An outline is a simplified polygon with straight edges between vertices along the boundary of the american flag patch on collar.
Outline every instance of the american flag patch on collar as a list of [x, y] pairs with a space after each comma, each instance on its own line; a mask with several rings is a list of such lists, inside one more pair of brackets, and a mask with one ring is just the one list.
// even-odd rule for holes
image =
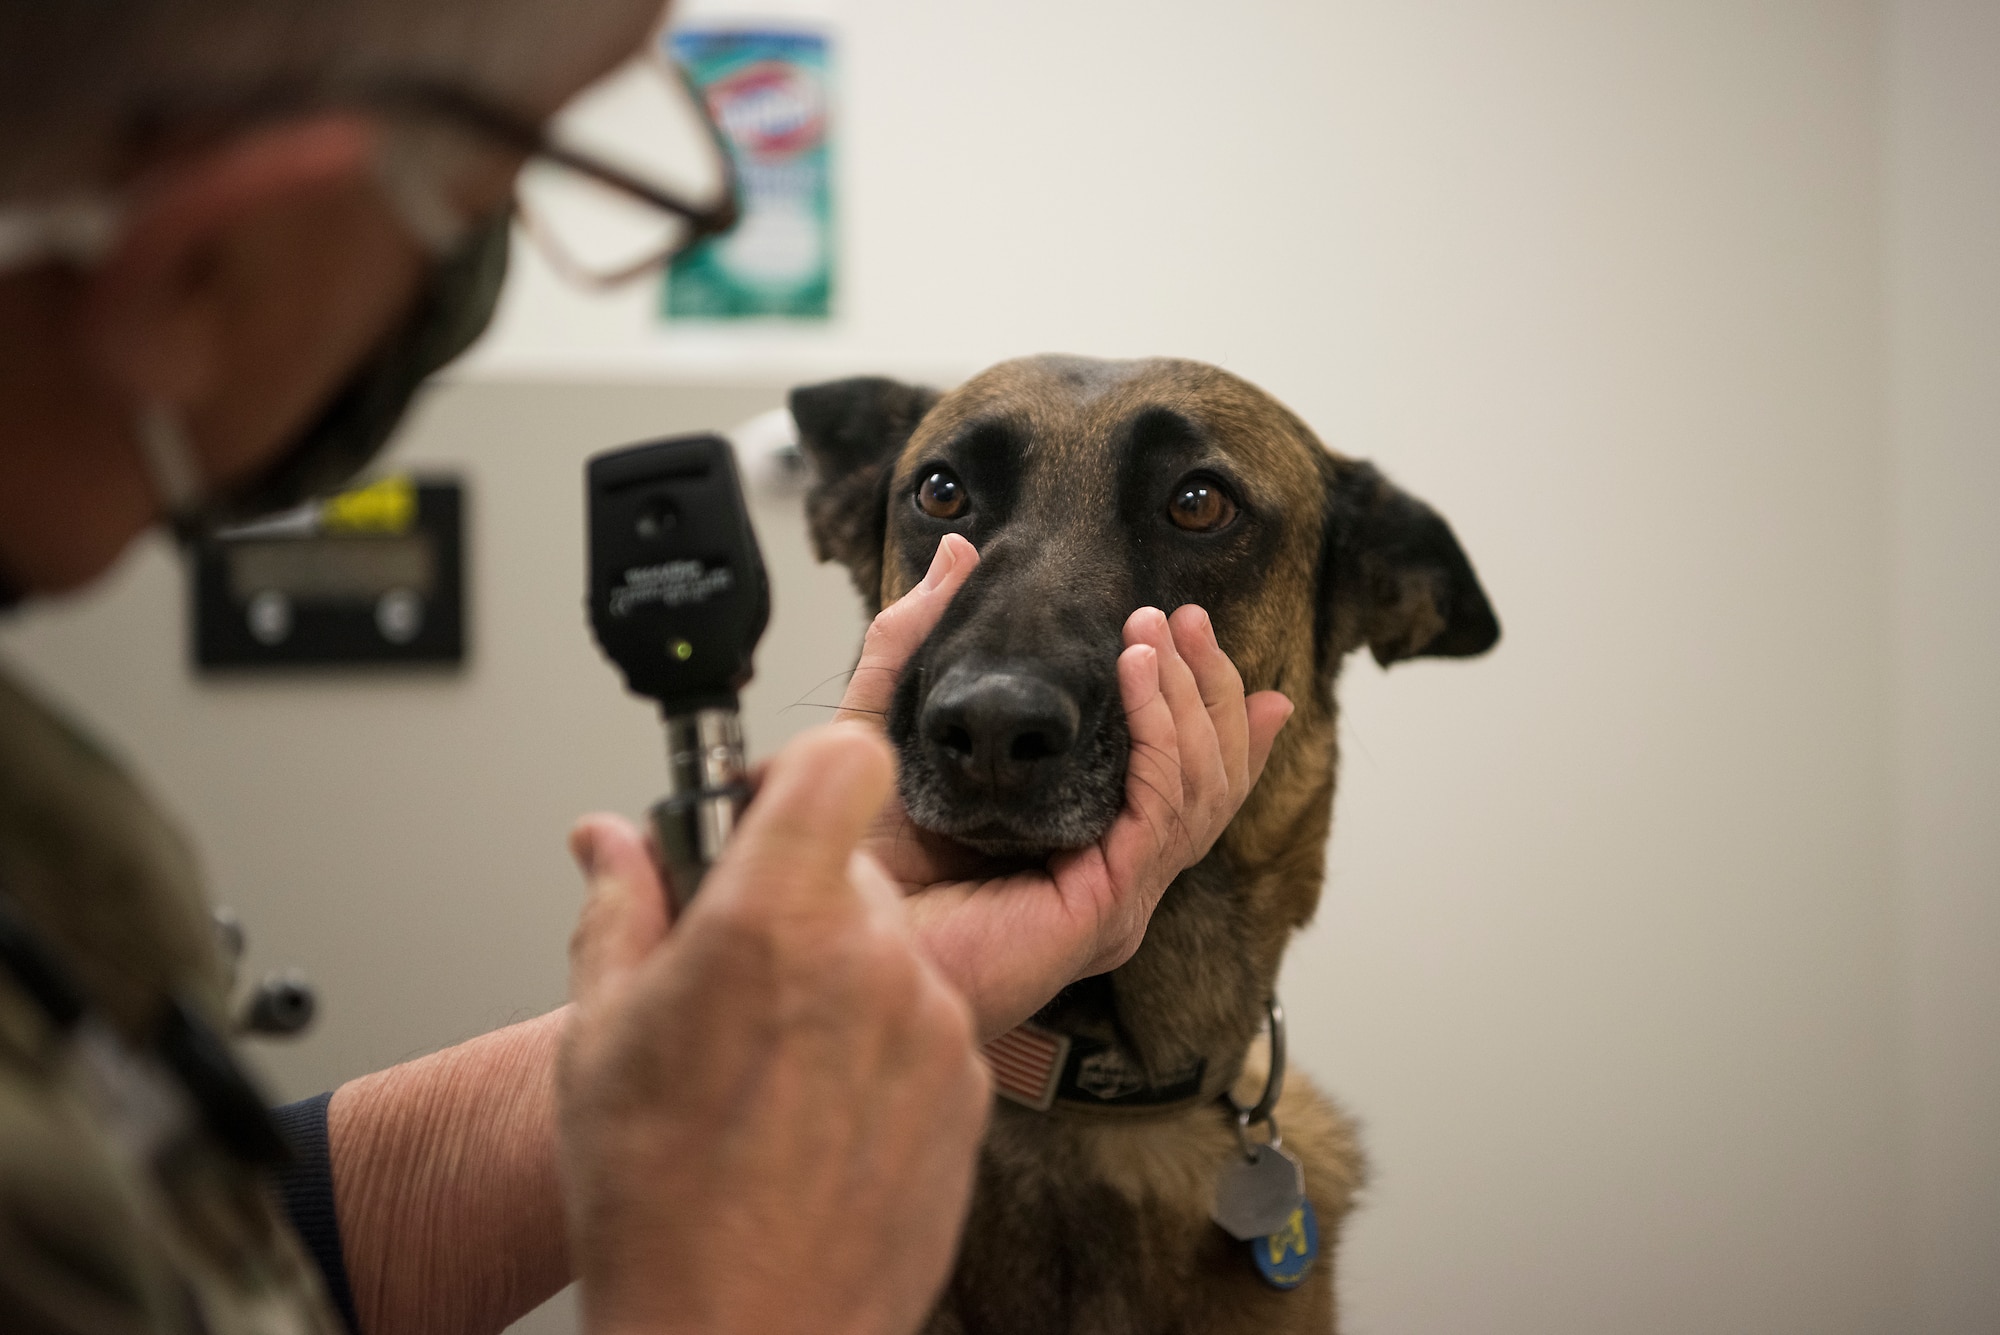
[[994, 1077], [996, 1091], [1005, 1098], [1043, 1112], [1052, 1108], [1071, 1044], [1069, 1037], [1026, 1022], [984, 1044], [981, 1052]]

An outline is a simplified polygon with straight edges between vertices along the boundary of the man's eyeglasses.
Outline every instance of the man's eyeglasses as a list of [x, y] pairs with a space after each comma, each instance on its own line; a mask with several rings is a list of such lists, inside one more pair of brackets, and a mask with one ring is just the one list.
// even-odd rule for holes
[[513, 192], [520, 223], [555, 269], [575, 282], [593, 287], [612, 286], [663, 266], [706, 238], [728, 231], [738, 218], [737, 180], [729, 149], [702, 96], [682, 70], [661, 56], [650, 56], [630, 62], [574, 99], [545, 129], [461, 90], [431, 83], [377, 84], [367, 100], [387, 111], [404, 113], [467, 131], [524, 159]]
[[[168, 100], [135, 119], [130, 146], [137, 160], [166, 147], [195, 145], [244, 123], [293, 115], [316, 108], [346, 107], [382, 113], [396, 122], [382, 175], [406, 221], [434, 251], [443, 252], [488, 205], [460, 206], [450, 176], [453, 165], [479, 164], [514, 176], [514, 205], [526, 230], [556, 270], [584, 286], [607, 287], [658, 269], [703, 240], [728, 230], [738, 219], [736, 172], [726, 143], [701, 94], [680, 69], [657, 52], [627, 63], [569, 103], [547, 128], [461, 88], [425, 79], [386, 79], [308, 94], [291, 87], [242, 96], [205, 94]], [[0, 273], [53, 258], [88, 264], [100, 256], [117, 237], [123, 208], [115, 196], [88, 197], [0, 210]]]

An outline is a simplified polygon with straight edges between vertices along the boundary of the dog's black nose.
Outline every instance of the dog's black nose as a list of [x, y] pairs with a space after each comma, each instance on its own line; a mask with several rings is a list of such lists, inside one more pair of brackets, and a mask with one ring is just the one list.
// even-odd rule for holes
[[997, 795], [1019, 791], [1037, 780], [1075, 746], [1081, 717], [1077, 702], [1065, 689], [1037, 675], [1004, 671], [964, 673], [953, 671], [932, 690], [921, 711], [920, 731], [942, 768]]

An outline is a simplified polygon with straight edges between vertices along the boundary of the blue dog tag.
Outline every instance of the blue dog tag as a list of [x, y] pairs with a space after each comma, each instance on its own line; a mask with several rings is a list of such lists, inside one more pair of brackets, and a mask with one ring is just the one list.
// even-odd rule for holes
[[1301, 1201], [1284, 1227], [1266, 1236], [1250, 1240], [1248, 1244], [1257, 1268], [1266, 1282], [1277, 1289], [1288, 1290], [1295, 1288], [1305, 1279], [1317, 1255], [1319, 1241], [1315, 1212], [1309, 1199]]

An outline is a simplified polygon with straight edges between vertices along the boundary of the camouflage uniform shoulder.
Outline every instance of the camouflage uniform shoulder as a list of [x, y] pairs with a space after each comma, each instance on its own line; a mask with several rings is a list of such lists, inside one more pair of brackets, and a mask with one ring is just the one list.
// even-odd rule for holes
[[0, 674], [0, 1329], [30, 1335], [338, 1335], [340, 1327], [268, 1187], [268, 1162], [281, 1150], [254, 1090], [243, 1080], [220, 1037], [228, 985], [191, 850], [162, 812], [101, 747]]

